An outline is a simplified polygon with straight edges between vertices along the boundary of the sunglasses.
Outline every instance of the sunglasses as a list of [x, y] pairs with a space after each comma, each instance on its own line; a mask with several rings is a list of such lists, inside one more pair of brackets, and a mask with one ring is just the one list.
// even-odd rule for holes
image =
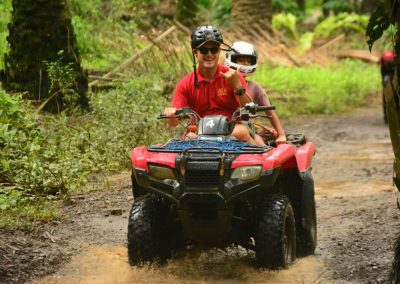
[[217, 54], [219, 52], [220, 48], [221, 47], [212, 47], [208, 48], [204, 47], [199, 47], [198, 50], [199, 50], [201, 54], [205, 55], [208, 54], [209, 50], [212, 54]]

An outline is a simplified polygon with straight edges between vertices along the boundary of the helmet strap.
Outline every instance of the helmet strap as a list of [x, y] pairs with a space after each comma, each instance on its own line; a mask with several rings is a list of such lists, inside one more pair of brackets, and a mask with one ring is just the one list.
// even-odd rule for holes
[[221, 45], [223, 45], [227, 47], [228, 48], [221, 48], [221, 50], [226, 51], [234, 51], [235, 53], [239, 53], [229, 45], [225, 43], [221, 43]]
[[193, 58], [193, 62], [194, 78], [194, 86], [197, 87], [199, 86], [199, 83], [197, 78], [196, 67], [196, 59], [193, 51], [192, 54]]

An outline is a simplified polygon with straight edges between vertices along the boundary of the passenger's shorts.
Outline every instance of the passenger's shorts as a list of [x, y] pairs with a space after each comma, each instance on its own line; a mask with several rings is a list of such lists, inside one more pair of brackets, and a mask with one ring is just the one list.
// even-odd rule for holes
[[255, 128], [253, 124], [253, 123], [245, 121], [242, 121], [241, 124], [242, 124], [248, 128], [250, 135], [253, 138], [255, 138], [256, 132]]

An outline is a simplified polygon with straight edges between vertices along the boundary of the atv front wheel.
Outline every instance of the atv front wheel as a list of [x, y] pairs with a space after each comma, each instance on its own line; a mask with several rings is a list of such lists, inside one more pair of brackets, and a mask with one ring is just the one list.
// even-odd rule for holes
[[146, 194], [135, 199], [131, 210], [128, 225], [128, 253], [129, 263], [132, 265], [141, 265], [147, 262], [163, 261], [170, 256], [171, 251], [169, 241], [168, 234], [165, 234], [167, 223], [167, 211], [165, 207], [158, 198], [150, 194]]
[[293, 210], [289, 200], [285, 196], [277, 195], [266, 198], [260, 205], [258, 215], [258, 222], [256, 227], [255, 244], [256, 260], [261, 267], [272, 269], [286, 268], [296, 259], [296, 235], [295, 222]]

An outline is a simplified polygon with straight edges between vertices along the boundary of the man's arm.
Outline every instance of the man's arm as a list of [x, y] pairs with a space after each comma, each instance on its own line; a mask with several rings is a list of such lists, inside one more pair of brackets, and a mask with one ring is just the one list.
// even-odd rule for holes
[[[175, 89], [171, 104], [172, 106], [165, 109], [163, 114], [167, 116], [171, 116], [175, 115], [176, 109], [188, 106], [188, 103], [186, 93], [188, 93], [184, 90], [186, 90], [185, 82], [182, 80], [180, 80], [177, 85]], [[181, 122], [177, 119], [175, 118], [171, 118], [167, 120], [170, 127], [175, 127]]]
[[221, 72], [221, 74], [233, 88], [235, 93], [239, 94], [243, 88], [245, 90], [243, 95], [237, 95], [238, 100], [239, 104], [242, 108], [246, 103], [252, 102], [251, 96], [249, 91], [248, 88], [247, 84], [244, 79], [240, 74], [241, 73], [237, 70], [230, 69], [225, 73]]

